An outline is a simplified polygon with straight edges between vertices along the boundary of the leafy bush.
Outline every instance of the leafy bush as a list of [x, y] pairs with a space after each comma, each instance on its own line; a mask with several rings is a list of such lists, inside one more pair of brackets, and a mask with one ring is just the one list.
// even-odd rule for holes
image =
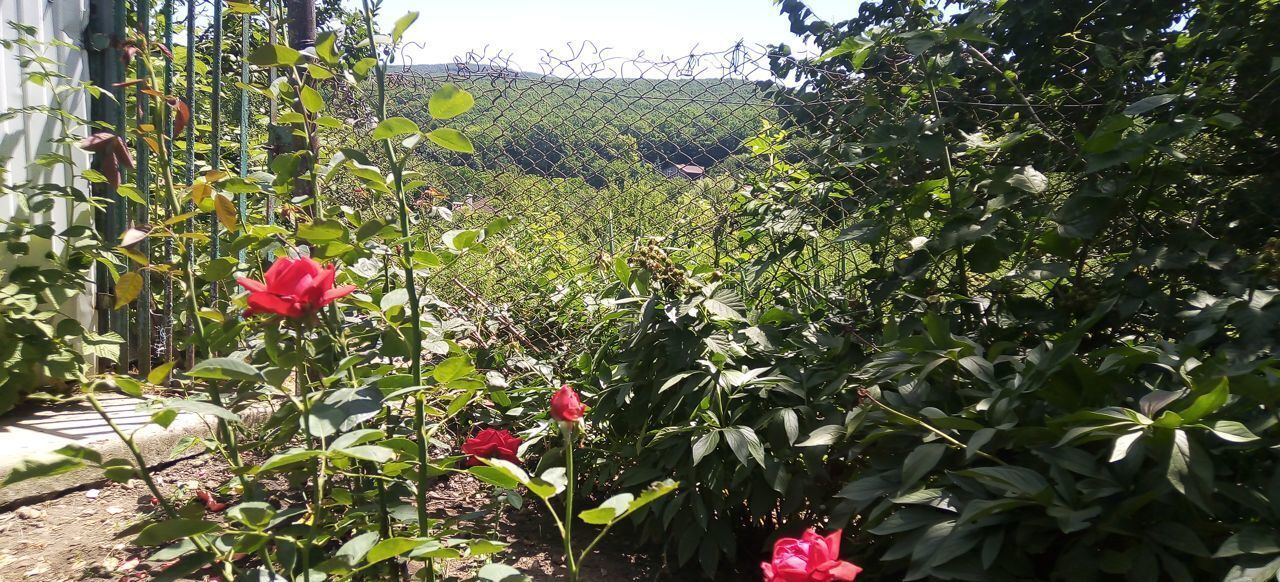
[[[92, 208], [100, 204], [75, 183], [46, 183], [44, 176], [73, 176], [80, 170], [72, 153], [73, 131], [86, 122], [61, 106], [69, 92], [86, 91], [86, 86], [64, 77], [44, 54], [47, 44], [38, 41], [36, 29], [9, 21], [14, 37], [0, 41], [0, 46], [13, 55], [25, 72], [26, 82], [52, 94], [51, 104], [0, 111], [0, 123], [23, 115], [41, 119], [56, 136], [39, 145], [40, 156], [31, 167], [27, 180], [15, 183], [5, 171], [0, 169], [0, 198], [14, 206], [0, 221], [0, 415], [10, 410], [35, 391], [59, 392], [84, 379], [101, 362], [113, 362], [118, 358], [120, 337], [115, 334], [96, 334], [62, 311], [89, 291], [91, 270], [99, 260], [105, 265], [116, 265], [96, 232], [86, 224], [74, 223], [60, 229], [49, 219], [71, 207]], [[53, 40], [53, 46], [70, 47]]]
[[[775, 97], [793, 113], [785, 132], [805, 139], [763, 136], [752, 149], [773, 160], [775, 173], [750, 190], [737, 217], [739, 250], [713, 266], [678, 268], [694, 285], [677, 293], [636, 284], [627, 273], [610, 289], [626, 324], [613, 331], [610, 347], [582, 357], [613, 435], [602, 441], [602, 481], [624, 468], [622, 480], [660, 467], [701, 486], [664, 502], [645, 517], [644, 528], [666, 538], [676, 557], [716, 569], [715, 554], [758, 553], [735, 542], [817, 521], [855, 531], [856, 563], [878, 565], [863, 575], [885, 579], [1269, 579], [1280, 567], [1280, 550], [1269, 540], [1280, 525], [1280, 469], [1274, 456], [1280, 302], [1276, 302], [1275, 239], [1280, 223], [1266, 207], [1278, 175], [1262, 161], [1276, 153], [1277, 71], [1267, 62], [1277, 40], [1265, 28], [1280, 16], [1268, 2], [1101, 4], [1082, 16], [1049, 2], [877, 3], [849, 22], [822, 23], [799, 1], [781, 2], [794, 30], [826, 50], [821, 58], [799, 63], [777, 49]], [[803, 167], [787, 164], [789, 148], [812, 148], [822, 163]], [[724, 284], [711, 283], [715, 267], [752, 303], [734, 306]]]

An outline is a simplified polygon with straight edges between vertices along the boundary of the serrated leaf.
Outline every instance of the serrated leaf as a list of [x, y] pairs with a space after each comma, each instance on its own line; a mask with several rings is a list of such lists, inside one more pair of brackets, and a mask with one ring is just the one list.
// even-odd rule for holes
[[233, 201], [228, 197], [221, 194], [215, 194], [212, 198], [214, 202], [214, 211], [219, 221], [227, 230], [232, 231], [237, 229], [239, 222], [239, 218], [238, 211]]
[[234, 358], [209, 358], [198, 363], [185, 373], [188, 377], [218, 380], [235, 380], [257, 382], [264, 382], [265, 380], [260, 371], [242, 360]]
[[618, 519], [625, 514], [635, 499], [634, 495], [627, 493], [622, 493], [609, 498], [598, 507], [579, 513], [579, 518], [586, 523], [596, 525], [603, 525], [608, 524]]
[[369, 549], [366, 556], [367, 563], [374, 564], [382, 561], [405, 553], [424, 544], [427, 540], [413, 538], [393, 537], [379, 542]]
[[140, 274], [134, 271], [123, 273], [115, 284], [115, 299], [114, 308], [118, 309], [132, 302], [140, 295], [143, 284], [143, 280]]
[[202, 520], [186, 519], [171, 519], [152, 524], [143, 529], [135, 539], [134, 544], [141, 546], [152, 546], [164, 544], [177, 540], [213, 531], [218, 528], [218, 524]]
[[426, 134], [427, 138], [437, 145], [446, 149], [461, 153], [472, 154], [476, 153], [474, 147], [471, 141], [463, 134], [457, 130], [449, 128], [438, 128]]
[[411, 120], [403, 117], [391, 117], [380, 122], [373, 132], [372, 136], [374, 140], [390, 139], [398, 136], [416, 133], [420, 131], [418, 125]]
[[300, 100], [304, 108], [311, 113], [316, 113], [324, 109], [325, 102], [323, 96], [317, 91], [309, 85], [303, 85], [300, 94]]
[[454, 83], [444, 83], [441, 87], [432, 93], [428, 103], [428, 111], [431, 117], [438, 120], [450, 119], [466, 112], [474, 106], [474, 99], [472, 95]]
[[411, 10], [396, 20], [393, 26], [391, 36], [393, 44], [398, 44], [403, 35], [412, 24], [417, 20], [419, 13]]
[[275, 66], [293, 66], [302, 62], [304, 56], [298, 51], [288, 46], [271, 44], [262, 46], [250, 53], [247, 59], [249, 63], [262, 67]]
[[160, 384], [164, 382], [176, 364], [176, 361], [169, 361], [154, 368], [147, 374], [147, 381], [151, 384]]

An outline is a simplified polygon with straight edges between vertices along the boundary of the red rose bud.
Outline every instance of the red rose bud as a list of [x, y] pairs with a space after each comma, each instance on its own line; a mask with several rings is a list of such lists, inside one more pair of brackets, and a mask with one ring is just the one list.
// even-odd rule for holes
[[551, 397], [550, 414], [554, 420], [566, 422], [577, 422], [583, 418], [586, 408], [581, 402], [579, 395], [566, 383]]
[[324, 266], [309, 257], [294, 259], [285, 257], [278, 260], [266, 271], [263, 282], [243, 277], [237, 278], [237, 283], [250, 292], [245, 317], [266, 313], [278, 315], [293, 319], [300, 319], [310, 316], [335, 300], [350, 294], [357, 288], [352, 285], [334, 287], [336, 269], [331, 266]]
[[478, 458], [499, 458], [514, 463], [520, 463], [517, 452], [522, 440], [505, 430], [486, 428], [474, 436], [466, 440], [462, 446], [462, 452], [470, 456], [467, 462], [467, 466], [474, 466], [483, 464]]
[[780, 538], [775, 544], [771, 561], [762, 563], [763, 577], [764, 582], [803, 582], [812, 581], [835, 582], [853, 582], [862, 569], [858, 566], [839, 559], [840, 540], [843, 530], [838, 530], [824, 537], [817, 534], [813, 529], [808, 529], [801, 538]]

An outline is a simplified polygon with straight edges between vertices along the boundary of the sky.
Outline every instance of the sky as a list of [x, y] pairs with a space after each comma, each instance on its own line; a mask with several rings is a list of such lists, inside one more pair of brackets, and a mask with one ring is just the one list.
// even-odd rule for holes
[[[434, 0], [384, 0], [380, 16], [383, 30], [390, 30], [393, 22], [408, 11], [419, 11], [420, 17], [406, 35], [407, 46], [403, 52], [416, 64], [451, 62], [468, 51], [486, 49], [489, 56], [500, 50], [511, 57], [515, 68], [536, 72], [544, 49], [553, 49], [556, 54], [569, 55], [566, 43], [581, 45], [585, 40], [610, 49], [609, 56], [630, 57], [642, 51], [647, 58], [684, 56], [696, 47], [700, 51], [725, 51], [741, 38], [749, 44], [787, 43], [797, 50], [802, 48], [797, 38], [790, 34], [788, 22], [771, 0], [467, 0], [459, 3]], [[833, 22], [854, 16], [858, 0], [809, 0], [810, 7], [822, 18]]]

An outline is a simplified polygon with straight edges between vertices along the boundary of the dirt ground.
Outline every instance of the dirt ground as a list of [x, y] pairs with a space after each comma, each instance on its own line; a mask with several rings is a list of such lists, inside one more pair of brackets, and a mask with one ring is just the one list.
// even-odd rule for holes
[[[145, 561], [145, 555], [128, 543], [129, 536], [116, 536], [139, 516], [152, 510], [151, 497], [143, 484], [135, 480], [128, 485], [106, 484], [97, 489], [81, 491], [0, 513], [0, 582], [39, 581], [49, 582], [119, 580], [138, 582], [149, 580], [157, 565]], [[512, 545], [495, 558], [516, 567], [536, 581], [564, 580], [560, 556], [560, 542], [553, 525], [527, 507], [518, 512], [509, 509], [498, 526], [497, 537]], [[664, 571], [661, 563], [616, 540], [606, 540], [584, 566], [582, 580], [609, 582], [676, 581], [687, 580]], [[159, 485], [167, 491], [213, 489], [228, 477], [225, 469], [205, 456], [184, 460], [157, 473]], [[450, 478], [431, 491], [429, 504], [432, 515], [456, 515], [476, 510], [486, 502], [486, 491], [472, 478], [461, 475]], [[447, 565], [449, 574], [466, 581], [480, 564], [457, 562]]]

